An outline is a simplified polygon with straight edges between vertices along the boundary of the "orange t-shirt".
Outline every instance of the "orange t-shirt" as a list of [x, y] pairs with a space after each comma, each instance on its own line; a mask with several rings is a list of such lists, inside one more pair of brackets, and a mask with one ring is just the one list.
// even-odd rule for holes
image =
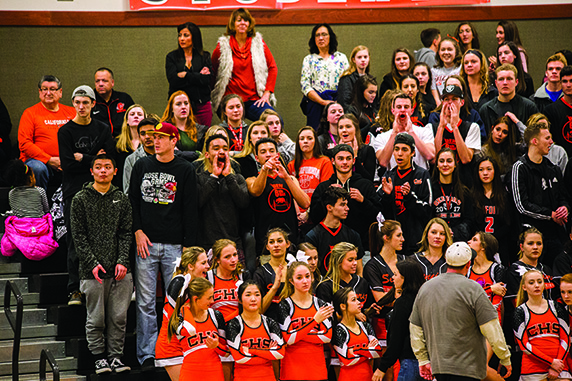
[[311, 198], [318, 184], [329, 179], [334, 174], [333, 166], [329, 158], [323, 156], [318, 158], [304, 159], [301, 164], [299, 171], [299, 173], [295, 173], [294, 161], [291, 161], [288, 165], [289, 172], [296, 177], [299, 181], [301, 189]]
[[41, 102], [35, 105], [26, 109], [21, 117], [18, 132], [18, 138], [19, 146], [21, 153], [19, 158], [23, 161], [32, 158], [45, 163], [52, 157], [59, 157], [59, 149], [57, 135], [59, 128], [75, 117], [76, 113], [75, 108], [61, 104], [60, 103], [58, 111], [54, 112], [50, 111], [43, 106]]

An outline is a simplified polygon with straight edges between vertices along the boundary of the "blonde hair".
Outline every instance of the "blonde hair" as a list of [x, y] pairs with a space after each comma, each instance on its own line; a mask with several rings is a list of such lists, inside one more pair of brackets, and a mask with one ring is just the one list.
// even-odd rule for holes
[[119, 134], [116, 145], [117, 152], [133, 152], [135, 149], [132, 142], [133, 138], [134, 138], [131, 133], [131, 128], [127, 125], [128, 121], [128, 116], [130, 111], [135, 108], [141, 108], [144, 115], [144, 119], [148, 117], [146, 110], [139, 104], [134, 104], [128, 108], [125, 114], [120, 134]]
[[[540, 235], [540, 236], [543, 241], [543, 235], [538, 229], [534, 227], [531, 227], [519, 235], [519, 246], [524, 244], [526, 237], [530, 234], [536, 234]], [[523, 256], [524, 254], [521, 248], [520, 250], [519, 248], [518, 257], [520, 260]]]
[[[212, 249], [213, 254], [212, 263], [211, 269], [215, 269], [219, 267], [219, 263], [222, 254], [222, 250], [229, 246], [236, 248], [236, 244], [234, 241], [227, 239], [219, 239], [213, 244]], [[233, 280], [237, 280], [242, 272], [242, 265], [239, 260], [236, 268], [232, 273]]]
[[405, 94], [402, 90], [398, 89], [393, 89], [385, 92], [381, 99], [380, 104], [380, 108], [377, 116], [375, 120], [375, 125], [379, 126], [382, 132], [385, 132], [391, 130], [394, 121], [394, 117], [391, 111], [395, 97], [401, 93]]
[[[357, 67], [356, 64], [354, 60], [358, 52], [365, 50], [370, 54], [369, 50], [366, 46], [360, 45], [358, 45], [352, 50], [351, 55], [349, 61], [349, 68], [345, 71], [342, 73], [341, 77], [343, 77], [352, 74], [353, 72], [357, 71]], [[365, 73], [369, 74], [370, 69], [370, 65], [368, 62], [368, 65], [365, 70]]]
[[[208, 150], [206, 143], [209, 137], [219, 134], [225, 136], [227, 144], [229, 144], [228, 134], [225, 128], [219, 125], [212, 125], [206, 132], [204, 136], [204, 142], [201, 154], [197, 161], [198, 162], [203, 162], [204, 169], [212, 173], [213, 171], [212, 163], [206, 159], [205, 155]], [[231, 164], [230, 171], [234, 174], [235, 172], [232, 164], [238, 163], [230, 156]]]
[[534, 272], [539, 273], [543, 281], [543, 286], [544, 284], [544, 277], [543, 273], [539, 270], [535, 269], [531, 269], [526, 272], [522, 277], [520, 283], [518, 293], [517, 292], [516, 305], [517, 307], [528, 301], [528, 293], [524, 291], [523, 287], [526, 281], [527, 275]]
[[453, 241], [452, 235], [449, 226], [443, 219], [437, 217], [430, 220], [427, 224], [423, 232], [421, 241], [418, 243], [420, 247], [418, 251], [423, 252], [429, 250], [428, 232], [433, 224], [438, 224], [444, 228], [445, 232], [446, 239], [442, 248], [442, 253], [444, 254], [448, 247], [452, 245]]
[[295, 291], [294, 285], [292, 283], [293, 278], [295, 271], [298, 267], [302, 266], [306, 267], [309, 271], [312, 276], [312, 272], [309, 266], [306, 262], [297, 261], [290, 264], [287, 269], [286, 276], [284, 284], [282, 291], [280, 295], [280, 299], [282, 300], [293, 295]]
[[174, 271], [173, 277], [184, 274], [187, 272], [189, 265], [195, 265], [198, 260], [199, 256], [204, 253], [206, 254], [205, 250], [200, 247], [194, 246], [192, 247], [184, 248], [182, 252], [180, 264]]
[[335, 245], [331, 251], [330, 255], [329, 264], [329, 268], [326, 275], [322, 281], [323, 282], [329, 279], [332, 280], [333, 286], [333, 293], [336, 293], [340, 287], [341, 273], [341, 265], [347, 253], [351, 251], [357, 251], [358, 250], [356, 246], [350, 243], [342, 242]]
[[266, 129], [267, 133], [267, 137], [271, 138], [270, 132], [266, 122], [260, 120], [252, 123], [249, 127], [247, 131], [246, 137], [244, 141], [244, 146], [241, 152], [234, 156], [237, 158], [240, 158], [248, 156], [254, 153], [255, 148], [251, 141], [251, 137], [254, 127], [262, 126]]
[[192, 308], [193, 302], [193, 297], [201, 298], [209, 289], [213, 288], [213, 286], [206, 278], [196, 278], [192, 280], [184, 291], [182, 296], [177, 297], [175, 308], [169, 320], [168, 331], [168, 340], [170, 341], [173, 335], [175, 335], [180, 324], [180, 319], [181, 309], [187, 301], [188, 301]]
[[173, 104], [176, 97], [182, 95], [186, 96], [189, 103], [189, 114], [185, 122], [185, 131], [189, 137], [191, 139], [196, 142], [197, 140], [197, 126], [191, 106], [190, 99], [187, 94], [183, 91], [180, 90], [173, 93], [168, 100], [168, 104], [161, 118], [160, 122], [168, 122], [176, 126], [175, 119], [174, 121]]

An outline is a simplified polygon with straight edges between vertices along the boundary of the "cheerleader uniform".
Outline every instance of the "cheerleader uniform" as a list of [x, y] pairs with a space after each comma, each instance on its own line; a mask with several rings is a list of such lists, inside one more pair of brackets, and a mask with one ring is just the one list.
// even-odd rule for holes
[[179, 274], [172, 279], [167, 287], [161, 328], [157, 339], [155, 351], [155, 367], [162, 367], [178, 365], [183, 364], [183, 350], [179, 341], [176, 337], [172, 336], [170, 342], [168, 338], [168, 329], [169, 321], [176, 305], [176, 301], [183, 286], [185, 281], [184, 275]]
[[[275, 379], [272, 363], [272, 361], [283, 359], [285, 351], [284, 343], [279, 326], [275, 321], [261, 314], [261, 324], [257, 327], [249, 327], [239, 315], [233, 319], [228, 323], [226, 332], [227, 342], [231, 354], [235, 361], [234, 372], [234, 381], [266, 381]], [[279, 348], [270, 349], [270, 344], [273, 340]]]
[[421, 266], [423, 270], [425, 279], [427, 281], [441, 274], [446, 273], [448, 268], [446, 262], [445, 255], [442, 255], [440, 259], [433, 264], [428, 260], [422, 252], [418, 252], [413, 255], [413, 259], [415, 259]]
[[[224, 377], [220, 357], [226, 355], [227, 351], [226, 344], [225, 322], [222, 314], [218, 311], [209, 308], [207, 311], [207, 317], [205, 321], [200, 322], [193, 318], [188, 304], [183, 306], [182, 310], [183, 314], [183, 320], [177, 331], [183, 351], [184, 357], [180, 375], [180, 380], [224, 381]], [[206, 346], [205, 341], [209, 336], [212, 338], [218, 338], [219, 342], [217, 348], [211, 349]]]
[[503, 297], [501, 295], [497, 295], [492, 292], [491, 286], [496, 283], [504, 282], [504, 277], [506, 269], [500, 264], [496, 263], [492, 263], [488, 270], [481, 274], [475, 273], [472, 265], [469, 269], [467, 276], [468, 278], [473, 280], [480, 284], [488, 296], [494, 308], [497, 310], [498, 314], [499, 322], [502, 322], [501, 315], [501, 310]]
[[[364, 266], [363, 275], [370, 285], [372, 290], [387, 293], [393, 288], [393, 272], [381, 255], [374, 255], [368, 263]], [[387, 330], [385, 321], [385, 317], [392, 308], [383, 308], [380, 314], [377, 314], [373, 319], [372, 323], [376, 336], [379, 340], [382, 347], [386, 347], [387, 335]], [[406, 256], [397, 254], [397, 262], [404, 260]]]
[[324, 380], [328, 378], [323, 346], [331, 341], [332, 333], [332, 322], [328, 318], [318, 325], [314, 320], [314, 316], [320, 307], [327, 304], [316, 297], [312, 297], [312, 305], [308, 308], [300, 308], [290, 297], [283, 300], [280, 304], [280, 318], [278, 322], [287, 345], [284, 358], [281, 362], [280, 380]]
[[[548, 371], [554, 359], [564, 360], [568, 356], [569, 344], [569, 336], [568, 313], [563, 306], [548, 299], [548, 307], [546, 311], [540, 314], [533, 312], [525, 303], [516, 308], [514, 315], [514, 333], [517, 341], [524, 354], [523, 354], [520, 380], [527, 381], [536, 381], [546, 379]], [[559, 378], [572, 378], [565, 361], [565, 369], [560, 373]]]
[[[376, 338], [371, 325], [357, 320], [356, 322], [360, 330], [357, 334], [351, 331], [341, 323], [336, 326], [332, 342], [340, 360], [341, 366], [338, 381], [367, 381], [371, 380], [373, 373], [369, 360], [380, 357], [382, 349], [379, 345], [374, 348], [369, 348], [369, 342]], [[351, 348], [353, 353], [349, 353]]]
[[241, 283], [249, 277], [245, 277], [245, 273], [241, 273], [237, 279], [223, 279], [218, 276], [216, 269], [208, 270], [206, 278], [213, 284], [214, 291], [212, 308], [221, 312], [224, 318], [225, 322], [227, 322], [231, 320], [239, 314], [239, 303], [237, 291]]
[[[373, 302], [373, 296], [370, 289], [369, 283], [363, 278], [355, 274], [352, 274], [352, 278], [348, 284], [344, 280], [340, 280], [339, 287], [340, 289], [348, 287], [351, 287], [360, 301], [362, 310], [369, 307]], [[330, 278], [325, 278], [318, 286], [315, 293], [316, 297], [327, 303], [332, 303], [334, 294], [333, 289], [333, 282]]]

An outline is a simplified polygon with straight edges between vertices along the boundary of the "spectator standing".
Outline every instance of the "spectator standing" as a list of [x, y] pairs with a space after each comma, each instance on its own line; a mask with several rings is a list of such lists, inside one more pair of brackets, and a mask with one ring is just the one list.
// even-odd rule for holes
[[135, 103], [129, 94], [114, 90], [114, 75], [111, 69], [103, 67], [96, 70], [95, 75], [96, 104], [93, 111], [93, 118], [109, 125], [110, 126], [113, 137], [117, 137], [121, 132], [125, 114], [128, 108]]
[[129, 252], [132, 239], [131, 227], [132, 223], [131, 205], [126, 195], [117, 187], [111, 184], [113, 178], [117, 171], [114, 160], [105, 155], [97, 155], [92, 162], [91, 171], [94, 181], [85, 185], [73, 198], [71, 210], [71, 232], [74, 239], [79, 260], [80, 272], [80, 290], [85, 294], [87, 311], [86, 334], [89, 349], [96, 359], [95, 370], [97, 374], [112, 372], [120, 373], [131, 369], [121, 362], [123, 350], [128, 309], [133, 291], [133, 281], [129, 263]]

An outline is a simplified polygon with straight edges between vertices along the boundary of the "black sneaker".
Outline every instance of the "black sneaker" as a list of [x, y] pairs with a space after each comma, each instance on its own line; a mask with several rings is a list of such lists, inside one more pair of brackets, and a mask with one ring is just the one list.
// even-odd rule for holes
[[82, 297], [82, 293], [79, 291], [75, 291], [71, 293], [68, 303], [68, 305], [81, 305], [83, 304]]
[[154, 371], [155, 369], [155, 359], [151, 357], [152, 358], [147, 358], [143, 363], [141, 367], [141, 369], [143, 372], [147, 372]]
[[109, 373], [112, 371], [107, 360], [105, 359], [95, 360], [95, 370], [96, 374]]
[[126, 372], [126, 371], [130, 371], [132, 369], [130, 367], [122, 363], [122, 362], [119, 358], [115, 357], [110, 360], [110, 366], [113, 371], [117, 373]]

